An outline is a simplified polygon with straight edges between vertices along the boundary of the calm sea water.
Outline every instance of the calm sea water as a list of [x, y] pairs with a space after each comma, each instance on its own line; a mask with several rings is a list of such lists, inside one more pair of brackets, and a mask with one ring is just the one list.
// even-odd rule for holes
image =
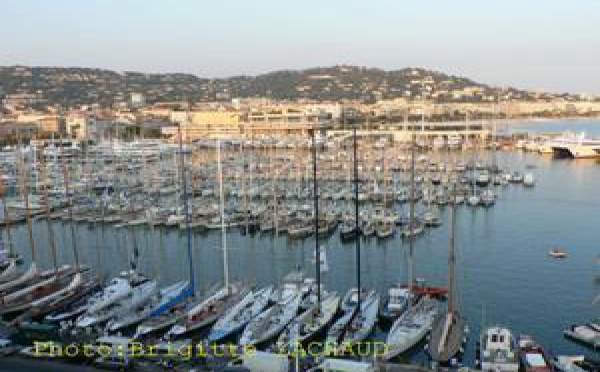
[[[517, 334], [530, 334], [552, 351], [563, 353], [583, 353], [585, 349], [564, 339], [561, 331], [572, 323], [592, 320], [597, 316], [600, 305], [593, 305], [592, 300], [600, 291], [596, 278], [600, 276], [600, 228], [600, 162], [593, 160], [559, 160], [521, 152], [502, 152], [498, 154], [498, 165], [523, 172], [526, 164], [533, 165], [537, 183], [535, 187], [509, 186], [501, 189], [496, 207], [486, 209], [463, 206], [458, 209], [458, 267], [460, 307], [469, 320], [470, 336], [467, 356], [472, 358], [475, 343], [482, 323], [507, 325]], [[135, 244], [139, 248], [141, 270], [165, 284], [187, 278], [186, 232], [143, 227], [117, 230], [110, 226], [79, 224], [75, 228], [78, 248], [82, 251], [83, 260], [101, 274], [109, 277], [128, 267], [128, 257]], [[232, 229], [227, 236], [231, 276], [262, 284], [276, 283], [297, 265], [314, 272], [311, 261], [315, 238], [294, 241], [269, 235], [244, 236]], [[387, 286], [406, 280], [406, 259], [408, 247], [396, 233], [396, 238], [382, 242], [375, 239], [363, 240], [362, 269], [363, 285], [385, 293]], [[446, 284], [448, 249], [448, 208], [440, 210], [445, 222], [443, 226], [429, 231], [415, 242], [417, 275], [433, 285]], [[222, 260], [220, 231], [205, 233], [193, 233], [192, 240], [197, 286], [206, 289], [222, 278]], [[343, 292], [355, 283], [355, 258], [354, 243], [343, 244], [337, 234], [321, 241], [327, 247], [330, 270], [323, 277], [328, 288]], [[600, 134], [600, 121], [567, 122], [559, 121], [518, 125], [518, 130], [540, 130], [544, 131], [585, 130], [591, 134]], [[72, 260], [69, 224], [53, 222], [61, 263]], [[45, 221], [34, 222], [34, 233], [41, 263], [47, 266], [51, 263]], [[30, 254], [25, 225], [13, 229], [17, 248], [26, 258]], [[566, 260], [551, 260], [546, 253], [555, 246], [565, 247], [569, 255]]]

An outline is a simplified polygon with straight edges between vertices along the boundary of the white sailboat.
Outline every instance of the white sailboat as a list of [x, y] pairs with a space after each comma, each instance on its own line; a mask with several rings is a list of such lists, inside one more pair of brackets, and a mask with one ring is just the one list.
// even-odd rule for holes
[[117, 316], [137, 311], [147, 303], [150, 299], [156, 295], [157, 289], [157, 285], [155, 281], [146, 281], [132, 288], [125, 297], [118, 301], [99, 310], [92, 312], [89, 311], [78, 318], [75, 323], [76, 327], [83, 328], [94, 326], [104, 323]]
[[[388, 334], [386, 343], [387, 347], [382, 359], [390, 359], [411, 348], [424, 338], [431, 328], [438, 311], [438, 306], [437, 301], [427, 296], [422, 298], [415, 304], [413, 303], [415, 294], [411, 293], [408, 303], [408, 309], [397, 318], [393, 324]], [[414, 282], [415, 261], [414, 258], [414, 235], [412, 232], [409, 240], [408, 271], [408, 288], [412, 289]], [[409, 231], [414, 230], [415, 212], [414, 202], [411, 201], [410, 208]], [[415, 163], [413, 150], [412, 155], [411, 190], [414, 190], [414, 167]], [[414, 149], [414, 133], [413, 131], [413, 147]]]
[[[188, 204], [190, 192], [188, 192], [183, 142], [182, 143], [181, 127], [179, 127], [179, 168], [181, 176], [181, 185], [183, 209], [186, 213], [187, 245], [189, 265], [189, 281], [185, 281], [179, 282], [167, 288], [163, 289], [160, 296], [156, 299], [155, 304], [150, 304], [146, 307], [144, 312], [148, 314], [142, 322], [138, 326], [134, 335], [134, 339], [144, 337], [155, 332], [163, 331], [171, 327], [177, 322], [183, 318], [188, 311], [196, 306], [197, 302], [194, 302], [195, 280], [192, 262], [191, 235], [191, 212]], [[131, 316], [120, 323], [127, 323], [138, 322], [135, 316]], [[114, 327], [120, 324], [113, 324]]]
[[239, 346], [256, 345], [262, 344], [278, 336], [283, 330], [293, 319], [296, 315], [298, 311], [301, 299], [301, 292], [295, 294], [284, 298], [260, 314], [246, 326], [239, 341]]
[[394, 322], [388, 334], [386, 343], [387, 347], [386, 353], [383, 356], [384, 359], [390, 359], [397, 356], [413, 347], [425, 337], [430, 330], [437, 315], [439, 310], [437, 301], [429, 297], [423, 297], [416, 305], [412, 306]]
[[248, 292], [247, 287], [243, 286], [239, 283], [232, 283], [225, 287], [220, 289], [208, 297], [203, 301], [190, 308], [178, 322], [172, 326], [165, 336], [168, 338], [175, 338], [183, 336], [192, 332], [209, 326], [216, 322], [227, 310], [243, 299]]
[[328, 338], [326, 345], [327, 348], [336, 347], [337, 345], [337, 352], [343, 352], [351, 348], [358, 343], [366, 339], [373, 330], [377, 321], [377, 317], [379, 309], [380, 297], [375, 291], [371, 291], [361, 303], [361, 307], [350, 321], [338, 339], [338, 345]]
[[[19, 274], [18, 265], [19, 258], [14, 251], [10, 223], [7, 223], [5, 228], [8, 239], [9, 250], [4, 250], [4, 241], [0, 239], [0, 284], [6, 283], [18, 278]], [[9, 218], [5, 191], [4, 186], [0, 184], [1, 201], [3, 206], [3, 216], [4, 220], [8, 220]]]
[[[455, 236], [457, 219], [456, 216], [456, 205], [453, 205], [451, 212], [451, 223], [448, 266], [448, 304], [447, 311], [439, 314], [435, 320], [432, 329], [430, 341], [428, 347], [429, 354], [433, 360], [442, 363], [448, 363], [459, 354], [464, 342], [464, 335], [466, 324], [465, 320], [459, 311], [457, 301], [455, 274], [455, 264], [456, 260], [455, 247]], [[457, 193], [455, 188], [452, 195]]]
[[[325, 354], [334, 354], [338, 352], [342, 352], [346, 349], [346, 345], [342, 344], [344, 340], [348, 341], [353, 338], [352, 334], [357, 331], [365, 332], [359, 328], [349, 332], [350, 327], [360, 325], [359, 323], [365, 323], [366, 328], [370, 327], [371, 316], [374, 316], [373, 324], [376, 319], [379, 305], [379, 295], [374, 291], [369, 291], [366, 295], [362, 295], [360, 310], [357, 302], [353, 307], [346, 310], [341, 317], [337, 319], [327, 332], [325, 343]], [[374, 306], [376, 301], [377, 307]], [[368, 331], [372, 330], [372, 326]], [[372, 313], [374, 310], [374, 315]]]
[[126, 312], [118, 315], [109, 321], [106, 327], [106, 330], [113, 332], [136, 324], [141, 322], [145, 319], [149, 317], [152, 313], [165, 306], [174, 299], [179, 296], [190, 284], [186, 281], [182, 281], [169, 286], [159, 291], [156, 296], [152, 298], [143, 306], [131, 312]]
[[134, 287], [144, 282], [146, 279], [131, 271], [127, 272], [123, 272], [119, 277], [113, 278], [103, 290], [95, 294], [89, 298], [87, 308], [87, 313], [92, 314], [112, 305], [116, 302], [124, 298], [130, 294]]
[[219, 186], [221, 227], [221, 238], [223, 257], [223, 265], [224, 287], [209, 297], [204, 301], [193, 307], [185, 314], [185, 316], [172, 327], [166, 335], [172, 338], [182, 336], [196, 330], [212, 325], [227, 312], [227, 310], [234, 306], [248, 294], [249, 288], [239, 283], [229, 283], [229, 273], [224, 208], [223, 173], [221, 159], [221, 143], [218, 139], [216, 143]]
[[212, 328], [208, 338], [209, 342], [218, 342], [241, 331], [247, 324], [264, 310], [268, 304], [274, 290], [271, 285], [260, 290], [248, 293], [241, 301], [227, 311], [224, 316], [217, 321]]
[[282, 352], [295, 350], [297, 346], [304, 344], [313, 339], [325, 330], [327, 326], [331, 323], [338, 310], [340, 302], [340, 296], [335, 293], [330, 293], [324, 296], [320, 305], [316, 303], [293, 320], [279, 337], [277, 343], [277, 349]]

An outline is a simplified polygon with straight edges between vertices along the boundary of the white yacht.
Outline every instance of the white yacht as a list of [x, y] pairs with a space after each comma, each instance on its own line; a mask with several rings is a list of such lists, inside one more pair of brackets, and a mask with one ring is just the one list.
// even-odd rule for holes
[[494, 193], [491, 189], [487, 189], [483, 191], [482, 191], [480, 195], [480, 204], [486, 207], [489, 207], [495, 204], [496, 199], [496, 195]]
[[126, 312], [117, 316], [108, 322], [106, 329], [111, 332], [134, 325], [141, 322], [152, 315], [156, 311], [166, 306], [177, 297], [182, 295], [182, 293], [189, 286], [189, 282], [185, 281], [182, 281], [162, 289], [157, 295], [142, 307], [132, 312]]
[[566, 134], [552, 140], [549, 145], [552, 147], [552, 151], [555, 156], [577, 158], [589, 158], [600, 157], [600, 139], [594, 138], [587, 138], [585, 133], [576, 134], [574, 133], [564, 133]]
[[128, 296], [132, 292], [133, 287], [144, 282], [146, 279], [132, 272], [123, 272], [119, 277], [112, 279], [106, 287], [101, 291], [89, 298], [87, 305], [87, 313], [92, 314], [101, 310]]
[[390, 330], [386, 341], [387, 349], [383, 357], [386, 360], [393, 358], [405, 352], [413, 347], [424, 338], [431, 329], [435, 319], [439, 311], [439, 306], [437, 301], [430, 297], [424, 297], [415, 305], [411, 307], [405, 312], [395, 321]]
[[388, 291], [387, 297], [384, 302], [384, 303], [380, 312], [380, 316], [385, 320], [390, 322], [394, 320], [400, 316], [408, 307], [410, 301], [412, 297], [410, 291], [407, 287], [398, 284], [391, 287]]
[[491, 327], [484, 330], [481, 336], [478, 353], [477, 357], [482, 371], [487, 372], [517, 372], [519, 369], [518, 355], [514, 338], [510, 330], [502, 327]]
[[113, 303], [99, 310], [92, 312], [89, 311], [78, 318], [75, 323], [77, 327], [82, 328], [99, 325], [108, 321], [115, 317], [125, 315], [132, 312], [136, 312], [155, 296], [157, 292], [157, 283], [154, 281], [147, 281], [129, 290], [127, 295], [120, 300]]

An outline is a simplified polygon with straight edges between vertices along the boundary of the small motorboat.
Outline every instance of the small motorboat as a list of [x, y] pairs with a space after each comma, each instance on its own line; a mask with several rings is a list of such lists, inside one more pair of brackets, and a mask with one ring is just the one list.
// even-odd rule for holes
[[600, 362], [587, 357], [582, 355], [578, 355], [576, 356], [557, 356], [552, 360], [553, 364], [556, 368], [555, 370], [558, 372], [589, 372], [596, 371], [600, 370]]
[[600, 349], [600, 324], [594, 322], [590, 322], [590, 323], [578, 325], [573, 325], [564, 331], [564, 335], [568, 338], [585, 345], [594, 349]]
[[551, 250], [548, 253], [549, 256], [556, 259], [562, 259], [567, 257], [567, 252], [559, 248], [555, 248]]
[[524, 335], [520, 335], [518, 339], [519, 355], [519, 361], [522, 371], [529, 372], [555, 372], [550, 358], [544, 349], [533, 340], [530, 336]]

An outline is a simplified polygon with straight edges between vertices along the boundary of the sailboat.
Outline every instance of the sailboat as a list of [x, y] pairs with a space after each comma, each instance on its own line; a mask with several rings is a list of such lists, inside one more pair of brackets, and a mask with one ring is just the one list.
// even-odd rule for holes
[[265, 343], [278, 336], [293, 319], [296, 315], [299, 309], [301, 298], [301, 293], [297, 292], [294, 294], [283, 298], [274, 305], [264, 311], [248, 323], [241, 336], [239, 342], [240, 346], [252, 345], [257, 346]]
[[285, 330], [278, 339], [276, 347], [280, 352], [294, 351], [298, 345], [305, 345], [323, 333], [333, 320], [338, 310], [340, 302], [340, 296], [333, 292], [324, 296], [320, 304], [316, 303], [302, 313], [288, 325]]
[[377, 321], [377, 315], [379, 310], [380, 300], [380, 296], [374, 291], [370, 291], [355, 309], [357, 310], [348, 312], [351, 316], [344, 316], [333, 325], [328, 334], [325, 345], [327, 354], [337, 354], [346, 352], [354, 346], [368, 337], [373, 330]]
[[[410, 208], [409, 228], [410, 234], [409, 239], [408, 286], [411, 292], [407, 310], [400, 315], [394, 322], [388, 334], [386, 343], [387, 347], [385, 352], [382, 356], [383, 359], [390, 359], [400, 354], [413, 347], [424, 338], [431, 328], [438, 311], [438, 306], [437, 301], [428, 296], [421, 297], [414, 305], [414, 293], [412, 293], [414, 281], [414, 234], [412, 231], [415, 225], [415, 207], [413, 197], [411, 197]], [[413, 130], [412, 139], [411, 166], [411, 196], [414, 195], [415, 183], [415, 155], [414, 151], [415, 145], [415, 134]]]
[[[28, 184], [29, 172], [25, 170], [25, 161], [23, 157], [19, 163], [19, 167], [22, 171], [22, 175], [20, 185], [21, 193], [25, 199], [26, 217], [29, 241], [31, 250], [31, 257], [32, 261], [29, 269], [20, 275], [17, 274], [11, 275], [4, 282], [0, 284], [0, 296], [25, 287], [30, 284], [34, 284], [50, 277], [55, 273], [49, 272], [40, 273], [36, 263], [35, 244], [33, 237], [29, 204], [29, 191]], [[5, 202], [3, 199], [3, 203], [5, 206]]]
[[[453, 203], [451, 213], [451, 225], [449, 254], [448, 267], [448, 307], [446, 313], [440, 313], [434, 322], [428, 347], [429, 354], [433, 360], [443, 363], [448, 363], [460, 352], [464, 342], [464, 335], [466, 324], [464, 317], [461, 315], [457, 307], [457, 300], [455, 276], [454, 272], [456, 259], [455, 248], [455, 238], [457, 218], [456, 217], [456, 205]], [[456, 191], [454, 188], [454, 195]]]
[[203, 301], [187, 311], [184, 317], [175, 324], [172, 327], [166, 335], [171, 338], [180, 337], [191, 332], [214, 324], [229, 309], [244, 298], [249, 293], [249, 288], [239, 282], [233, 283], [229, 283], [229, 272], [226, 239], [226, 234], [224, 210], [223, 175], [221, 157], [221, 142], [217, 139], [216, 147], [217, 151], [219, 188], [220, 200], [221, 230], [221, 238], [223, 257], [224, 287], [213, 294]]
[[147, 310], [149, 314], [139, 324], [133, 337], [135, 340], [167, 329], [171, 327], [183, 317], [190, 304], [189, 298], [192, 296], [189, 282], [184, 281], [177, 283], [170, 287], [163, 289], [161, 296], [157, 299], [158, 303], [154, 306], [149, 306]]
[[162, 289], [152, 298], [147, 303], [131, 312], [126, 312], [119, 314], [107, 323], [106, 330], [110, 332], [114, 332], [141, 322], [167, 305], [183, 293], [188, 288], [189, 284], [187, 281], [182, 281]]
[[[470, 178], [471, 186], [470, 192], [467, 198], [467, 203], [471, 206], [476, 206], [480, 204], [480, 197], [476, 191], [476, 186], [477, 178], [475, 174], [476, 165], [475, 158], [475, 154], [476, 156], [475, 150], [472, 150], [472, 157], [469, 166], [471, 170]], [[466, 116], [467, 124], [467, 129], [469, 125], [469, 114], [467, 111], [467, 118]]]
[[[14, 321], [19, 322], [23, 320], [45, 316], [45, 320], [52, 322], [56, 321], [58, 322], [76, 317], [86, 310], [81, 306], [85, 304], [85, 299], [100, 288], [100, 281], [94, 277], [85, 279], [81, 273], [77, 273], [74, 278], [72, 283], [63, 290], [45, 298], [32, 302], [30, 310], [26, 313], [20, 316]], [[55, 320], [51, 315], [52, 313], [65, 315]], [[71, 308], [71, 313], [67, 315], [66, 310]]]
[[[313, 254], [313, 260], [315, 265], [316, 283], [314, 287], [314, 292], [309, 293], [302, 304], [306, 310], [291, 322], [281, 334], [277, 341], [276, 348], [282, 352], [296, 350], [299, 345], [305, 344], [324, 332], [327, 327], [331, 324], [338, 310], [340, 303], [340, 298], [337, 294], [333, 292], [325, 294], [322, 289], [321, 275], [329, 270], [326, 255], [326, 251], [324, 247], [320, 246], [319, 235], [317, 232], [315, 242], [315, 250]], [[319, 208], [316, 147], [315, 132], [313, 129], [312, 134], [313, 160], [313, 187], [314, 207], [315, 211], [314, 218], [314, 228], [316, 232], [319, 228]]]
[[[72, 291], [77, 289], [82, 282], [81, 276], [76, 274], [74, 278], [70, 277], [77, 272], [70, 269], [70, 266], [65, 266], [60, 274], [57, 259], [56, 247], [54, 243], [54, 238], [49, 219], [50, 209], [48, 198], [48, 187], [44, 188], [44, 200], [47, 225], [54, 264], [54, 275], [50, 275], [47, 279], [34, 282], [17, 290], [2, 296], [2, 305], [0, 308], [0, 315], [6, 315], [24, 311], [30, 309], [34, 301], [52, 300]], [[26, 200], [27, 210], [29, 203], [29, 191], [26, 186], [24, 191]], [[32, 250], [32, 257], [35, 257], [34, 253], [34, 241], [32, 235], [30, 235]], [[43, 162], [41, 166], [46, 175], [46, 166]], [[27, 225], [31, 225], [30, 217]]]
[[[64, 308], [85, 297], [98, 288], [99, 284], [99, 280], [94, 277], [88, 278], [84, 277], [83, 272], [86, 268], [81, 268], [79, 261], [79, 255], [74, 234], [74, 227], [71, 223], [71, 237], [75, 266], [75, 274], [71, 282], [64, 288], [55, 292], [48, 296], [37, 299], [31, 303], [31, 308], [27, 313], [23, 314], [16, 320], [20, 321], [24, 319], [46, 315], [56, 310]], [[50, 225], [50, 212], [48, 198], [47, 187], [44, 193], [47, 227], [49, 234], [53, 255], [55, 268], [57, 267], [56, 256], [56, 249], [54, 245], [54, 238], [53, 231]], [[72, 202], [66, 165], [63, 162], [63, 182], [65, 186], [65, 192], [68, 199], [68, 212], [72, 218]], [[42, 164], [44, 171], [46, 170], [45, 164]]]
[[[185, 220], [187, 235], [187, 249], [189, 265], [189, 281], [183, 281], [175, 284], [163, 290], [160, 296], [155, 301], [155, 305], [150, 305], [145, 308], [148, 315], [137, 327], [134, 337], [136, 339], [173, 327], [176, 323], [184, 318], [186, 314], [198, 304], [194, 299], [195, 285], [191, 244], [191, 212], [189, 206], [189, 196], [187, 182], [181, 127], [178, 127], [179, 141], [179, 168], [181, 176], [181, 184], [183, 208], [185, 212]], [[126, 323], [130, 322], [135, 319], [130, 318]]]
[[[413, 296], [410, 289], [398, 284], [389, 289], [383, 306], [380, 313], [381, 317], [384, 322], [392, 322], [405, 312], [408, 308], [411, 301], [413, 301]], [[411, 148], [411, 162], [410, 185], [409, 194], [407, 198], [410, 202], [410, 208], [408, 222], [404, 227], [402, 236], [411, 239], [411, 250], [412, 248], [412, 241], [417, 234], [415, 231], [416, 227], [415, 211], [415, 153], [414, 132], [413, 135], [413, 142]], [[420, 229], [424, 229], [421, 224]]]
[[[300, 306], [302, 310], [306, 310], [312, 307], [320, 301], [321, 297], [325, 297], [328, 293], [322, 288], [324, 287], [321, 278], [322, 274], [329, 270], [326, 253], [326, 250], [324, 246], [320, 246], [318, 251], [313, 252], [313, 263], [317, 266], [316, 275], [316, 280], [309, 278], [304, 278], [305, 285], [310, 287], [308, 292], [303, 299]], [[318, 240], [317, 238], [316, 244], [318, 244]]]
[[83, 328], [97, 326], [123, 314], [139, 311], [152, 297], [156, 295], [157, 289], [157, 282], [152, 280], [148, 280], [132, 288], [125, 297], [97, 311], [89, 311], [79, 317], [75, 323], [76, 327]]
[[126, 297], [132, 290], [132, 288], [146, 281], [146, 278], [130, 271], [121, 273], [118, 277], [114, 278], [102, 289], [95, 291], [97, 287], [91, 288], [92, 296], [82, 296], [73, 300], [71, 304], [55, 309], [50, 309], [49, 313], [45, 316], [44, 320], [52, 323], [70, 320], [78, 317], [86, 313], [91, 314], [108, 307]]
[[[380, 299], [379, 295], [374, 291], [365, 292], [361, 285], [361, 260], [360, 239], [356, 239], [355, 243], [356, 263], [356, 271], [357, 287], [349, 290], [342, 301], [341, 307], [344, 313], [333, 325], [328, 331], [326, 340], [325, 349], [326, 354], [342, 352], [351, 347], [356, 343], [361, 341], [369, 335], [376, 323]], [[358, 179], [357, 146], [356, 128], [353, 133], [354, 197], [354, 217], [356, 226], [358, 226], [360, 216], [358, 198]]]
[[[8, 250], [4, 250], [4, 241], [0, 239], [0, 284], [14, 280], [20, 275], [17, 266], [21, 259], [14, 251], [10, 223], [5, 224], [8, 241]], [[5, 221], [9, 219], [6, 197], [6, 190], [3, 184], [0, 184], [0, 194], [3, 207], [3, 217]]]
[[274, 291], [273, 286], [269, 286], [262, 289], [250, 292], [240, 301], [236, 305], [231, 308], [214, 324], [208, 337], [209, 342], [218, 342], [236, 334], [242, 330], [250, 321], [263, 312], [269, 303]]

